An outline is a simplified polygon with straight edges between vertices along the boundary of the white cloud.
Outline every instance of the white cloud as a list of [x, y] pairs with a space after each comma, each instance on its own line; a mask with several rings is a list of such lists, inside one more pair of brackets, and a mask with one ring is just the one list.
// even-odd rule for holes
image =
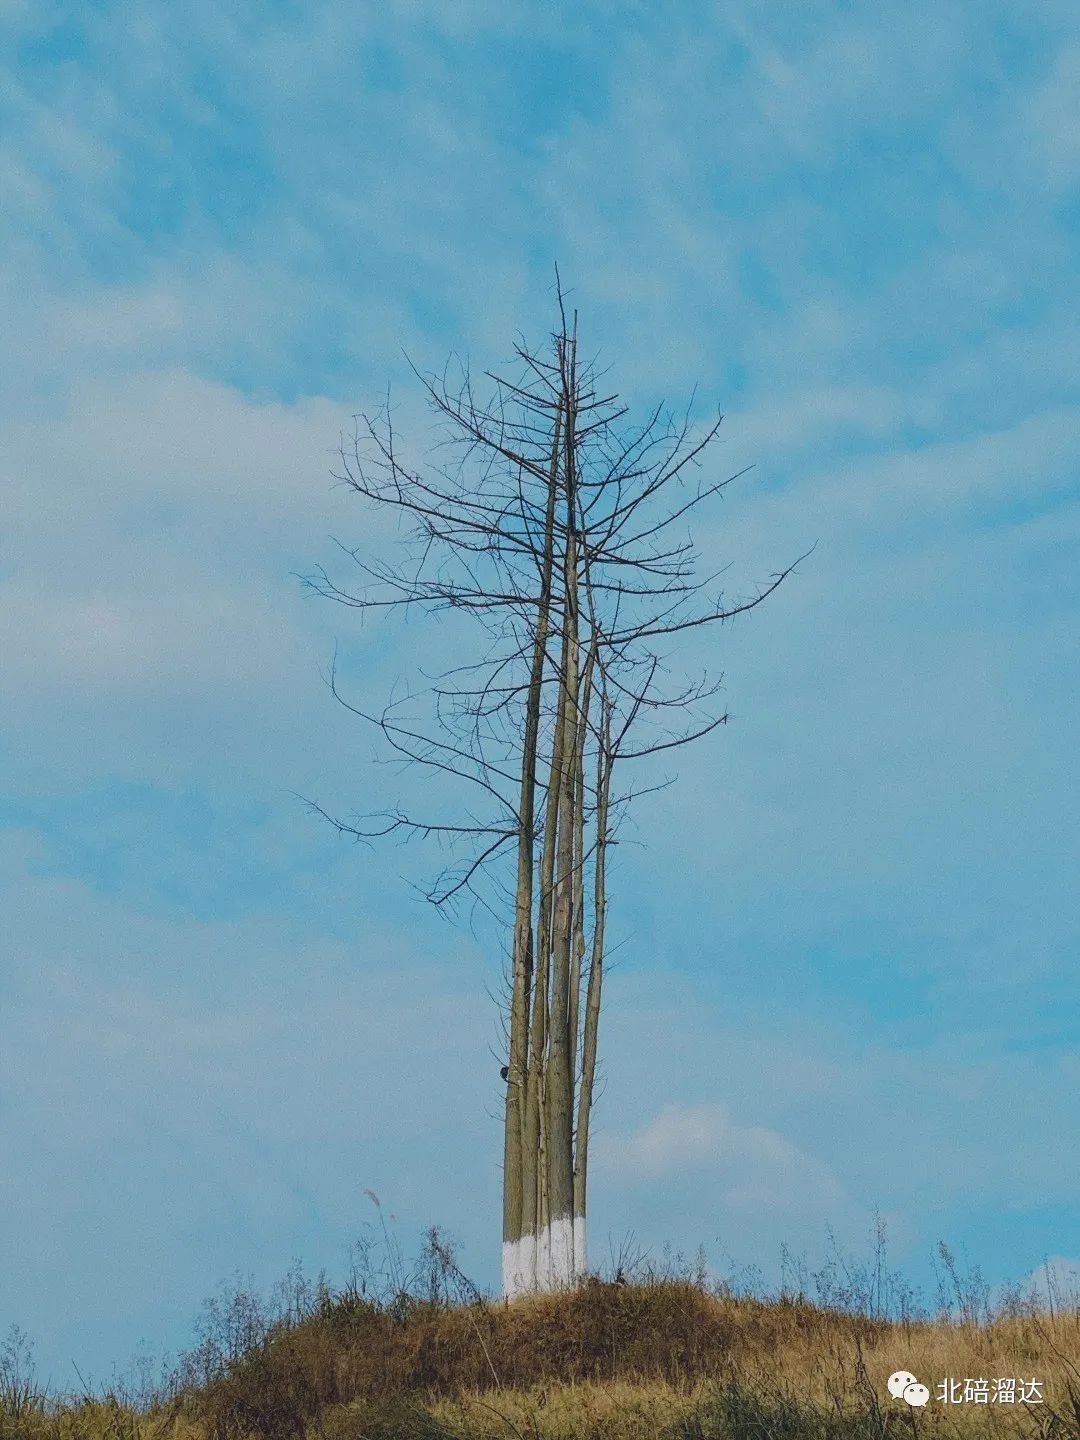
[[819, 1223], [848, 1223], [854, 1207], [834, 1173], [773, 1128], [735, 1123], [727, 1106], [714, 1102], [693, 1105], [668, 1104], [644, 1127], [627, 1136], [601, 1135], [597, 1148], [597, 1165], [631, 1183], [690, 1186], [696, 1191], [700, 1214], [730, 1217], [766, 1210], [775, 1218], [796, 1214], [815, 1217]]
[[881, 386], [838, 386], [785, 390], [777, 395], [756, 395], [752, 411], [733, 410], [724, 417], [725, 440], [739, 456], [757, 456], [767, 464], [787, 459], [792, 451], [805, 457], [824, 436], [840, 433], [849, 441], [858, 435], [879, 439], [894, 433], [911, 400], [898, 389]]
[[1056, 1309], [1080, 1303], [1080, 1260], [1057, 1255], [1049, 1257], [1028, 1276], [1025, 1283], [1025, 1288], [1029, 1287], [1043, 1304], [1051, 1305]]
[[1034, 157], [1044, 177], [1055, 190], [1073, 188], [1080, 180], [1080, 46], [1067, 46], [1056, 53], [1050, 73], [1031, 97], [1021, 118], [1021, 126], [1027, 142], [1026, 158]]
[[[795, 1193], [813, 1197], [815, 1239], [825, 1220], [863, 1234], [862, 1215], [875, 1207], [902, 1219], [907, 1241], [920, 1233], [927, 1250], [942, 1235], [933, 1230], [954, 1207], [962, 1211], [976, 1186], [988, 1204], [1010, 1209], [1070, 1203], [1068, 1166], [1062, 1164], [1062, 1136], [1068, 1134], [1072, 1071], [1061, 1045], [1016, 1044], [1015, 1010], [1000, 1023], [992, 1006], [968, 986], [968, 1008], [950, 1009], [945, 1027], [917, 1013], [918, 1001], [929, 995], [927, 1011], [938, 1008], [921, 974], [868, 956], [863, 995], [878, 985], [916, 1000], [915, 1017], [873, 1016], [873, 1001], [853, 995], [846, 971], [840, 985], [816, 951], [800, 963], [781, 959], [788, 947], [767, 921], [760, 929], [736, 898], [728, 913], [694, 912], [696, 953], [674, 957], [664, 972], [638, 967], [612, 976], [603, 1050], [608, 1088], [598, 1107], [595, 1125], [608, 1205], [625, 1208], [618, 1184], [630, 1184], [636, 1206], [679, 1195], [681, 1234], [693, 1243], [706, 1238], [715, 1203], [742, 1186], [782, 1192], [788, 1173], [799, 1173]], [[671, 935], [671, 915], [691, 902], [668, 895], [666, 934]], [[647, 953], [655, 938], [642, 926], [634, 949]], [[781, 1224], [773, 1229], [773, 1247], [787, 1238]], [[1021, 1032], [1036, 1041], [1038, 1029], [1025, 1023]]]
[[178, 371], [79, 381], [58, 412], [42, 401], [9, 422], [9, 442], [1, 462], [8, 528], [0, 552], [0, 625], [9, 693], [2, 725], [9, 743], [46, 786], [66, 775], [155, 774], [160, 778], [229, 755], [242, 766], [235, 735], [259, 736], [267, 771], [288, 785], [285, 733], [316, 729], [330, 711], [318, 677], [340, 616], [307, 601], [291, 571], [306, 572], [331, 549], [328, 534], [361, 520], [332, 487], [330, 452], [347, 415], [325, 399], [288, 405], [251, 401], [228, 387]]

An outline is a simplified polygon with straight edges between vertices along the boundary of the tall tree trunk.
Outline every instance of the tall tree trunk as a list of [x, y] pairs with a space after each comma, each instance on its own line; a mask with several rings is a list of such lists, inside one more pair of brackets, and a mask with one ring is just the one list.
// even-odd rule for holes
[[587, 1270], [587, 1183], [589, 1135], [594, 1088], [599, 1015], [601, 1008], [606, 907], [606, 878], [611, 770], [610, 740], [611, 736], [610, 711], [606, 697], [602, 698], [601, 734], [598, 749], [597, 774], [597, 801], [593, 895], [594, 918], [582, 1042], [582, 1064], [578, 1095], [574, 1179], [574, 1211], [575, 1255], [579, 1273]]
[[533, 955], [533, 897], [536, 770], [543, 675], [547, 655], [554, 556], [554, 521], [557, 497], [562, 408], [556, 410], [545, 511], [539, 599], [526, 708], [523, 743], [512, 964], [512, 987], [504, 1130], [502, 1288], [507, 1299], [535, 1285], [535, 1155], [524, 1149]]
[[555, 886], [556, 848], [562, 767], [562, 686], [559, 690], [559, 708], [554, 727], [540, 870], [536, 955], [526, 1093], [526, 1108], [523, 1144], [523, 1233], [533, 1259], [533, 1288], [548, 1288], [550, 1272], [550, 1214], [548, 1181], [546, 1104], [547, 1082], [547, 1047], [550, 1028], [550, 983], [553, 933], [552, 914]]
[[[528, 1288], [547, 1289], [550, 1284], [550, 1213], [547, 1105], [547, 1054], [550, 1025], [550, 992], [557, 838], [563, 768], [565, 688], [560, 670], [557, 674], [557, 696], [539, 872], [535, 957], [522, 1143], [522, 1266]], [[564, 430], [553, 447], [549, 478], [548, 505], [558, 507], [560, 466], [570, 408], [564, 345], [560, 340], [557, 352], [564, 383], [558, 408]], [[549, 619], [556, 608], [561, 616], [560, 633], [565, 632], [566, 594], [555, 595], [555, 510], [552, 510], [552, 583]], [[565, 589], [565, 556], [558, 567], [560, 591]]]
[[[576, 712], [574, 702], [578, 684], [576, 617], [571, 580], [568, 585], [562, 668], [564, 689], [556, 860], [556, 870], [552, 917], [550, 1009], [545, 1077], [546, 1156], [549, 1194], [550, 1282], [555, 1288], [571, 1283], [574, 1277], [573, 1230], [573, 1077], [570, 1061], [570, 983], [573, 945], [574, 833]], [[572, 536], [567, 545], [567, 571], [576, 561], [576, 549]]]
[[566, 537], [564, 556], [560, 712], [562, 730], [555, 887], [552, 911], [552, 965], [547, 1057], [545, 1067], [546, 1162], [549, 1202], [550, 1284], [555, 1287], [570, 1285], [575, 1278], [573, 1235], [573, 1071], [570, 1061], [570, 983], [574, 934], [573, 923], [576, 769], [575, 760], [580, 692], [578, 594], [578, 556], [576, 534], [575, 463], [576, 459], [574, 340], [570, 340], [568, 372], [564, 462]]
[[569, 999], [569, 1016], [570, 1070], [576, 1081], [579, 1059], [580, 1009], [583, 959], [585, 951], [585, 863], [586, 843], [585, 766], [592, 695], [592, 679], [596, 656], [595, 638], [590, 646], [580, 683], [579, 711], [576, 729], [574, 767], [573, 941]]

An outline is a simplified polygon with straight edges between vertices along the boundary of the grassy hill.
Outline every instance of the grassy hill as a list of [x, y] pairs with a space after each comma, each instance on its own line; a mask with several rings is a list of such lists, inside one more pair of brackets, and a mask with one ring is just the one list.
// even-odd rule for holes
[[[9, 1367], [0, 1370], [0, 1440], [412, 1440], [636, 1440], [636, 1436], [673, 1440], [867, 1440], [871, 1437], [1080, 1437], [1080, 1310], [1074, 1304], [1041, 1314], [1030, 1302], [981, 1320], [886, 1319], [789, 1297], [768, 1300], [713, 1291], [687, 1277], [652, 1275], [629, 1284], [591, 1280], [573, 1292], [504, 1304], [476, 1294], [437, 1245], [425, 1284], [393, 1285], [377, 1296], [354, 1284], [339, 1292], [297, 1280], [282, 1303], [268, 1307], [243, 1288], [209, 1305], [198, 1343], [158, 1386], [139, 1395], [123, 1387], [61, 1401], [40, 1394]], [[944, 1378], [1038, 1378], [1042, 1403], [940, 1404], [935, 1389]], [[887, 1377], [903, 1368], [931, 1387], [931, 1404], [917, 1411], [888, 1395]]]

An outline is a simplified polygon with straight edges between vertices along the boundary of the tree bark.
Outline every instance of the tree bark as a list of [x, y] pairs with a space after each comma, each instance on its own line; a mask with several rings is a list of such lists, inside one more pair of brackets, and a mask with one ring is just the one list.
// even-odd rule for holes
[[585, 767], [592, 695], [592, 679], [596, 656], [595, 638], [590, 647], [581, 679], [578, 721], [576, 728], [574, 764], [574, 834], [573, 885], [573, 943], [569, 997], [569, 1020], [570, 1070], [575, 1079], [578, 1073], [579, 1053], [582, 964], [585, 952], [585, 900], [586, 804]]
[[601, 1009], [606, 907], [606, 867], [608, 839], [611, 769], [610, 743], [611, 737], [610, 714], [605, 697], [602, 701], [603, 708], [597, 767], [597, 802], [593, 896], [594, 916], [582, 1043], [582, 1064], [578, 1095], [574, 1180], [574, 1209], [575, 1255], [580, 1274], [587, 1270], [587, 1187], [589, 1135], [594, 1089], [599, 1019]]
[[523, 745], [512, 962], [512, 987], [504, 1128], [502, 1292], [509, 1298], [535, 1285], [535, 1162], [532, 1149], [525, 1149], [526, 1104], [533, 955], [533, 906], [535, 803], [537, 756], [543, 676], [547, 656], [554, 557], [554, 522], [557, 495], [562, 408], [556, 409], [542, 544], [540, 596], [526, 705]]
[[576, 461], [574, 347], [572, 340], [564, 369], [567, 398], [564, 474], [566, 522], [563, 585], [563, 626], [560, 671], [560, 759], [555, 887], [552, 910], [552, 965], [547, 1054], [545, 1068], [546, 1165], [548, 1177], [549, 1213], [550, 1283], [555, 1289], [572, 1284], [575, 1278], [573, 1232], [573, 1071], [570, 1061], [570, 985], [574, 936], [573, 894], [574, 888], [576, 764], [575, 759], [580, 699], [578, 593], [578, 557], [576, 527], [575, 465]]

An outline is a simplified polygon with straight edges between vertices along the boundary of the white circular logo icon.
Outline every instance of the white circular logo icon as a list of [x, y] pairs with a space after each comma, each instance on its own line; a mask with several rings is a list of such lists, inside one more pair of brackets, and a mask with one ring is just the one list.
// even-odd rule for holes
[[893, 1373], [889, 1378], [887, 1384], [890, 1395], [897, 1399], [902, 1398], [905, 1390], [910, 1385], [917, 1384], [916, 1377], [910, 1372], [901, 1370]]
[[912, 1407], [921, 1407], [927, 1404], [930, 1397], [928, 1388], [919, 1382], [912, 1372], [902, 1370], [892, 1373], [886, 1384], [890, 1394], [897, 1399], [902, 1399]]

